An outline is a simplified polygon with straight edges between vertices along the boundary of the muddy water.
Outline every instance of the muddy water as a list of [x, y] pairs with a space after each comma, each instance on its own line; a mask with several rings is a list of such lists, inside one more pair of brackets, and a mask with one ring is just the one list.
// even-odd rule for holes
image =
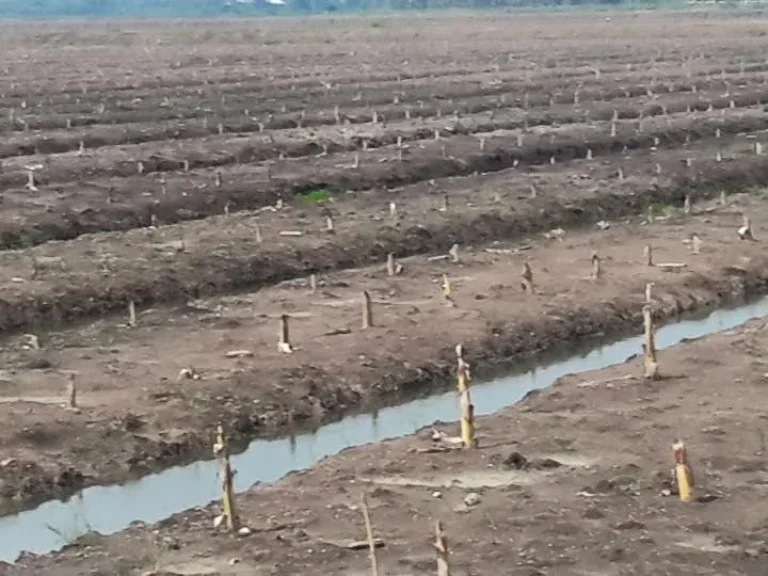
[[[0, 519], [0, 559], [11, 562], [24, 550], [42, 554], [59, 548], [69, 540], [89, 530], [107, 534], [122, 530], [134, 521], [154, 522], [186, 509], [204, 505], [217, 498], [216, 464], [212, 461], [204, 461], [181, 467], [176, 467], [125, 485], [88, 488], [67, 502], [50, 501], [32, 510]], [[241, 491], [258, 482], [274, 481], [292, 471], [306, 468], [321, 459], [346, 448], [409, 434], [437, 420], [454, 421], [457, 416], [456, 396], [452, 391], [381, 410], [377, 414], [352, 416], [320, 428], [314, 433], [283, 439], [254, 441], [245, 452], [233, 458], [236, 489]], [[539, 367], [524, 373], [473, 385], [472, 396], [478, 414], [489, 414], [517, 402], [530, 390], [547, 387], [563, 375], [599, 369], [622, 362], [641, 350], [641, 338], [634, 337], [594, 349], [588, 353]], [[686, 339], [699, 337], [738, 326], [752, 319], [768, 316], [768, 297], [757, 302], [734, 309], [718, 310], [701, 319], [683, 321], [663, 327], [657, 333], [657, 347], [662, 348], [672, 346]]]

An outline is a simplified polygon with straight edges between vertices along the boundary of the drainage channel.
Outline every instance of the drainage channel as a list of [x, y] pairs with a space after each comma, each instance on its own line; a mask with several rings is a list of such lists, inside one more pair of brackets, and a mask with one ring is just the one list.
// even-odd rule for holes
[[[184, 510], [205, 505], [218, 498], [217, 465], [215, 461], [200, 461], [190, 465], [171, 468], [124, 485], [98, 486], [85, 489], [67, 501], [49, 501], [34, 509], [0, 519], [0, 560], [13, 562], [23, 550], [41, 554], [61, 548], [65, 543], [90, 530], [105, 534], [118, 532], [136, 521], [152, 523]], [[456, 395], [451, 391], [380, 410], [374, 415], [368, 414], [351, 416], [304, 435], [271, 440], [256, 440], [242, 453], [233, 458], [236, 490], [243, 491], [258, 482], [273, 482], [291, 472], [307, 468], [322, 459], [344, 449], [409, 434], [437, 420], [455, 421], [457, 416]], [[535, 368], [521, 374], [496, 379], [472, 386], [472, 398], [478, 415], [487, 415], [518, 402], [530, 391], [547, 387], [561, 376], [595, 370], [622, 363], [641, 350], [641, 337], [637, 336], [595, 348], [587, 353]], [[697, 338], [736, 327], [754, 319], [768, 316], [768, 297], [737, 308], [716, 310], [702, 319], [682, 321], [662, 327], [657, 334], [657, 348], [666, 348], [692, 338]]]

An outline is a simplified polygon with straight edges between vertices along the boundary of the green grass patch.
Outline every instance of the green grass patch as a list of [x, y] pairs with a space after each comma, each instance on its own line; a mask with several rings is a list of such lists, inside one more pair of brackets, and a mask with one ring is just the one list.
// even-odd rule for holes
[[316, 204], [325, 202], [331, 199], [332, 195], [331, 191], [325, 188], [320, 188], [309, 191], [308, 193], [302, 195], [300, 198], [302, 202], [310, 204]]

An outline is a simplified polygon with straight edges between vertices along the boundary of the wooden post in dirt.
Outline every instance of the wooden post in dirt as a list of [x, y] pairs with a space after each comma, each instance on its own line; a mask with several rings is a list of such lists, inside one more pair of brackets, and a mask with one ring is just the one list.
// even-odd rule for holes
[[137, 324], [135, 301], [130, 299], [129, 304], [129, 321], [128, 325], [131, 327], [135, 327]]
[[372, 576], [379, 576], [378, 561], [377, 561], [375, 541], [372, 527], [366, 495], [363, 493], [361, 497], [361, 506], [364, 518], [367, 539], [369, 547], [369, 555], [371, 566]]
[[69, 374], [68, 378], [67, 393], [67, 399], [68, 407], [73, 410], [77, 408], [77, 396], [76, 379], [75, 374]]
[[447, 193], [443, 193], [442, 196], [442, 205], [439, 211], [443, 212], [447, 212], [449, 207], [449, 198]]
[[234, 474], [231, 467], [227, 443], [222, 426], [218, 424], [216, 441], [213, 448], [214, 454], [219, 459], [220, 471], [220, 478], [222, 489], [222, 507], [224, 519], [226, 523], [226, 528], [230, 531], [236, 531], [239, 527], [239, 522], [234, 505], [233, 486], [233, 480]]
[[312, 294], [316, 293], [317, 287], [317, 282], [316, 275], [311, 273], [309, 283], [310, 281], [310, 290]]
[[691, 247], [693, 255], [698, 255], [701, 253], [702, 241], [697, 233], [693, 233], [691, 237]]
[[675, 462], [674, 475], [678, 490], [679, 497], [682, 502], [688, 502], [692, 499], [695, 482], [693, 472], [688, 460], [687, 450], [683, 441], [678, 439], [673, 445], [673, 450]]
[[451, 258], [452, 262], [456, 263], [460, 263], [459, 246], [456, 242], [455, 245], [454, 243], [449, 251], [449, 255]]
[[743, 223], [742, 227], [738, 229], [738, 234], [741, 240], [755, 241], [752, 231], [751, 226], [751, 221], [749, 217], [745, 214], [742, 215]]
[[393, 253], [388, 253], [387, 258], [387, 272], [388, 276], [393, 276], [399, 274], [403, 271], [403, 265], [396, 260]]
[[596, 280], [600, 278], [602, 272], [601, 267], [601, 260], [597, 252], [592, 252], [591, 262], [592, 264], [591, 279]]
[[362, 306], [362, 311], [363, 315], [362, 320], [362, 329], [368, 329], [374, 326], [373, 317], [371, 299], [369, 292], [366, 290], [363, 291]]
[[649, 305], [652, 301], [652, 286], [655, 284], [652, 282], [647, 282], [645, 286], [645, 303]]
[[215, 174], [215, 187], [217, 188], [221, 188], [223, 182], [222, 178], [222, 174], [220, 170], [217, 170]]
[[255, 224], [254, 229], [255, 234], [255, 239], [258, 244], [262, 243], [262, 236], [259, 224]]
[[652, 247], [649, 245], [645, 245], [644, 248], [643, 252], [646, 260], [646, 265], [650, 267], [654, 266], [653, 262], [653, 258]]
[[477, 447], [475, 436], [474, 411], [474, 406], [472, 405], [468, 383], [469, 378], [468, 371], [468, 366], [463, 359], [463, 347], [457, 346], [456, 350], [457, 354], [457, 387], [459, 392], [460, 412], [460, 425], [462, 445], [466, 448], [472, 448]]
[[392, 200], [389, 204], [389, 217], [393, 219], [397, 217], [397, 204], [393, 201]]
[[282, 314], [280, 318], [280, 326], [278, 348], [279, 352], [288, 354], [294, 351], [290, 342], [289, 333], [289, 316], [286, 314]]
[[522, 273], [522, 287], [523, 291], [529, 294], [535, 294], [535, 290], [533, 280], [533, 276], [531, 268], [528, 262], [526, 261], [523, 266]]
[[721, 190], [719, 197], [719, 204], [724, 207], [727, 203], [727, 199], [726, 194], [724, 190]]
[[28, 173], [28, 181], [26, 187], [28, 190], [33, 191], [38, 191], [33, 170], [28, 170], [27, 175]]
[[655, 328], [653, 322], [651, 307], [646, 304], [643, 308], [644, 332], [644, 341], [643, 345], [644, 357], [644, 375], [646, 379], [651, 379], [656, 380], [660, 377], [655, 346]]
[[684, 200], [683, 211], [686, 215], [692, 214], [691, 213], [691, 204], [690, 195], [686, 195]]
[[335, 232], [334, 222], [332, 217], [330, 214], [326, 215], [326, 232], [330, 234], [334, 234]]
[[450, 576], [450, 570], [448, 546], [443, 530], [442, 523], [438, 520], [435, 524], [435, 531], [436, 539], [434, 544], [437, 556], [437, 576]]
[[456, 305], [452, 297], [452, 287], [448, 275], [444, 273], [443, 276], [443, 281], [441, 285], [442, 292], [443, 296], [444, 304], [449, 307], [455, 307]]

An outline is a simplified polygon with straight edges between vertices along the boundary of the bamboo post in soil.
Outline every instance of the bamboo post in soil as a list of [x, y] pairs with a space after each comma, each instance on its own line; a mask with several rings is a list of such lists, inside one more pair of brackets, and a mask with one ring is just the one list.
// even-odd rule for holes
[[644, 375], [646, 379], [651, 379], [655, 380], [659, 378], [659, 370], [656, 353], [655, 344], [655, 338], [653, 321], [651, 309], [650, 305], [644, 305], [643, 309], [644, 331], [644, 340], [643, 344], [644, 360]]
[[233, 486], [233, 481], [234, 473], [231, 467], [228, 449], [227, 442], [222, 425], [217, 426], [217, 434], [216, 441], [214, 445], [214, 455], [218, 457], [220, 468], [220, 478], [222, 485], [222, 505], [224, 520], [229, 531], [237, 531], [239, 522], [234, 505]]
[[457, 370], [457, 386], [459, 391], [460, 403], [460, 425], [462, 445], [466, 448], [472, 448], [476, 447], [474, 416], [474, 407], [471, 402], [470, 392], [469, 390], [465, 364], [460, 360]]
[[77, 396], [76, 379], [75, 374], [71, 374], [68, 376], [67, 395], [67, 403], [69, 408], [73, 410], [77, 408]]
[[362, 329], [368, 329], [374, 326], [373, 318], [371, 298], [369, 292], [366, 290], [363, 291], [362, 306]]
[[674, 476], [677, 485], [679, 497], [682, 502], [687, 502], [691, 500], [693, 496], [693, 488], [695, 483], [692, 469], [689, 463], [686, 447], [682, 440], [676, 440], [672, 447], [675, 461]]
[[444, 273], [443, 276], [443, 281], [441, 287], [443, 296], [444, 304], [449, 307], [455, 307], [455, 302], [452, 297], [452, 287], [448, 275]]
[[646, 265], [650, 267], [654, 266], [653, 262], [653, 258], [652, 247], [649, 245], [645, 245], [644, 248], [644, 254], [646, 261]]
[[386, 265], [387, 271], [388, 276], [394, 276], [395, 274], [395, 261], [394, 254], [392, 253], [388, 253], [387, 257], [387, 261]]
[[521, 283], [523, 291], [530, 294], [534, 294], [535, 290], [533, 280], [533, 276], [531, 268], [528, 262], [524, 262], [521, 278], [522, 278], [522, 283]]
[[129, 323], [128, 323], [130, 327], [134, 327], [137, 325], [136, 312], [135, 304], [134, 300], [130, 300], [129, 303]]
[[286, 314], [282, 314], [280, 318], [280, 326], [278, 347], [278, 351], [282, 353], [292, 353], [293, 351], [289, 336], [289, 321], [288, 323], [289, 316]]
[[376, 551], [375, 543], [366, 495], [362, 493], [361, 500], [361, 506], [364, 518], [367, 539], [369, 547], [369, 555], [371, 566], [372, 576], [379, 576], [379, 572]]
[[593, 252], [591, 260], [592, 266], [591, 277], [594, 281], [600, 278], [602, 272], [601, 267], [601, 260], [597, 252]]
[[437, 556], [437, 576], [450, 576], [450, 570], [448, 546], [441, 522], [437, 521], [435, 525], [435, 533], [436, 539], [434, 545]]

